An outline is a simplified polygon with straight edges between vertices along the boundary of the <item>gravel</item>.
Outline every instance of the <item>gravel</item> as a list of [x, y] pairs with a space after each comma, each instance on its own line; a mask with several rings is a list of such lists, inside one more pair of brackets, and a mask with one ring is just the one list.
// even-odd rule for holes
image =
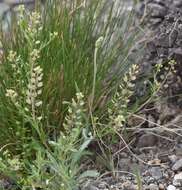
[[[138, 183], [135, 176], [137, 170], [138, 171], [142, 185], [142, 190], [182, 190], [182, 173], [180, 167], [176, 168], [177, 170], [173, 171], [172, 169], [174, 165], [178, 165], [182, 158], [180, 155], [176, 155], [175, 151], [175, 147], [178, 146], [175, 142], [170, 144], [166, 149], [166, 144], [165, 140], [161, 140], [156, 142], [156, 147], [160, 147], [159, 149], [155, 149], [151, 148], [147, 153], [137, 152], [134, 156], [126, 150], [120, 153], [125, 157], [118, 155], [119, 161], [118, 159], [117, 170], [120, 172], [114, 177], [110, 176], [106, 176], [98, 180], [92, 179], [87, 185], [93, 188], [101, 190], [136, 190]], [[165, 162], [159, 159], [160, 155], [163, 155]], [[86, 190], [85, 188], [81, 188], [81, 190]], [[142, 159], [145, 163], [141, 162]], [[135, 158], [140, 158], [138, 159]]]

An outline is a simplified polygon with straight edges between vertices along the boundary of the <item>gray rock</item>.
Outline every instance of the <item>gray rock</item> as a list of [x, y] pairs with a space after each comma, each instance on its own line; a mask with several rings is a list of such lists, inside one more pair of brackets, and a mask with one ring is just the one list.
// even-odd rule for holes
[[150, 176], [146, 176], [144, 180], [145, 180], [146, 184], [156, 183], [155, 182], [156, 180], [152, 177]]
[[151, 134], [145, 134], [140, 137], [138, 142], [137, 145], [138, 148], [151, 147], [156, 145], [158, 140], [158, 139], [155, 135]]
[[151, 16], [156, 18], [157, 17], [164, 17], [165, 16], [167, 12], [166, 7], [159, 5], [161, 4], [149, 3], [148, 6], [150, 12], [151, 10], [150, 14]]
[[4, 0], [4, 3], [12, 5], [17, 4], [21, 4], [32, 3], [35, 1], [33, 0]]
[[126, 158], [124, 158], [120, 160], [119, 163], [119, 168], [124, 171], [130, 171], [131, 165], [130, 167], [131, 164], [130, 159]]
[[177, 55], [182, 55], [182, 48], [180, 47], [178, 48], [173, 48], [172, 51]]
[[169, 159], [172, 164], [176, 163], [176, 162], [178, 158], [176, 155], [172, 155], [168, 156]]
[[4, 3], [0, 3], [0, 16], [6, 11], [10, 8], [9, 7], [8, 5]]
[[180, 159], [177, 161], [176, 162], [172, 167], [173, 172], [174, 171], [178, 171], [182, 169], [182, 159]]
[[176, 187], [172, 185], [169, 185], [167, 188], [167, 190], [176, 190]]
[[155, 179], [158, 180], [162, 178], [163, 176], [163, 174], [160, 167], [152, 167], [149, 171], [151, 176]]
[[135, 190], [136, 189], [135, 185], [134, 185], [129, 181], [127, 181], [123, 183], [123, 189], [126, 190]]
[[178, 143], [175, 147], [175, 153], [178, 157], [182, 158], [182, 143]]
[[159, 47], [169, 47], [169, 38], [168, 34], [164, 33], [161, 34], [157, 37], [155, 41], [155, 45]]
[[100, 190], [98, 188], [92, 185], [89, 185], [83, 188], [81, 189], [84, 190]]
[[177, 7], [178, 7], [182, 6], [182, 1], [180, 0], [173, 0], [174, 5]]
[[162, 184], [159, 184], [159, 190], [164, 190], [165, 188], [166, 187]]
[[158, 190], [158, 188], [159, 190], [158, 185], [154, 184], [150, 184], [148, 187], [149, 190]]
[[182, 172], [180, 173], [175, 175], [173, 181], [173, 185], [175, 185], [177, 187], [182, 187]]

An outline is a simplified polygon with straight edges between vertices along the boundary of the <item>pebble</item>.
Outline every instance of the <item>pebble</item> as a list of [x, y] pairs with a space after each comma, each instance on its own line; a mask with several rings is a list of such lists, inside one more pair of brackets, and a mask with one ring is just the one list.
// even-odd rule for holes
[[182, 159], [179, 159], [179, 160], [175, 162], [175, 163], [172, 167], [173, 172], [174, 171], [178, 171], [182, 169]]
[[159, 184], [159, 190], [164, 190], [165, 188], [166, 187], [162, 184]]
[[163, 176], [163, 174], [160, 167], [153, 167], [150, 169], [150, 173], [153, 178], [157, 180], [161, 179]]
[[84, 188], [83, 190], [100, 190], [98, 188], [92, 185], [89, 186]]
[[150, 184], [148, 187], [149, 190], [158, 190], [158, 188], [159, 190], [158, 185], [154, 184]]
[[173, 186], [174, 185], [177, 187], [182, 187], [182, 172], [179, 173], [174, 176], [173, 182]]
[[119, 163], [119, 167], [123, 169], [121, 170], [128, 171], [129, 171], [131, 167], [131, 164], [130, 159], [126, 158], [124, 158], [120, 160]]
[[176, 187], [172, 185], [169, 185], [167, 188], [167, 190], [176, 190]]
[[149, 9], [151, 12], [151, 16], [155, 18], [158, 17], [159, 17], [159, 18], [164, 16], [165, 15], [167, 10], [166, 9], [165, 7], [160, 5], [160, 4], [149, 3], [148, 5]]
[[172, 164], [175, 164], [178, 158], [176, 155], [171, 155], [167, 157], [169, 158], [169, 159]]
[[137, 146], [138, 148], [151, 147], [155, 146], [158, 140], [156, 136], [152, 134], [146, 134], [142, 135], [139, 139]]

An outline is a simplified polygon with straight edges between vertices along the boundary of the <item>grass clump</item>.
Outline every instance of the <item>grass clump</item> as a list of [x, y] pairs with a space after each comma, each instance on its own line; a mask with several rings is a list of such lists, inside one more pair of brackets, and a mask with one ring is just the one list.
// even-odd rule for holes
[[129, 99], [133, 94], [133, 82], [138, 71], [136, 65], [132, 66], [128, 58], [139, 32], [134, 29], [133, 13], [118, 9], [114, 1], [107, 7], [108, 1], [94, 0], [88, 2], [75, 0], [69, 1], [48, 0], [43, 10], [38, 2], [35, 11], [29, 13], [25, 11], [24, 7], [20, 7], [18, 16], [13, 19], [7, 35], [2, 33], [1, 38], [3, 49], [3, 56], [0, 67], [0, 115], [1, 119], [0, 128], [0, 152], [1, 156], [0, 171], [14, 182], [17, 189], [45, 189], [76, 190], [81, 180], [86, 177], [96, 177], [99, 172], [92, 170], [82, 171], [81, 160], [91, 154], [87, 149], [91, 140], [110, 135], [112, 130], [116, 128], [120, 130], [126, 120], [129, 103]]

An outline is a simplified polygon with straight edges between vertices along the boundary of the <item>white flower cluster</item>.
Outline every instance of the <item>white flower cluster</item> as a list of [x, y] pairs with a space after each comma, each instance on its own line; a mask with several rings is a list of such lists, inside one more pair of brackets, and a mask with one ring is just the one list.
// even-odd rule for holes
[[65, 122], [63, 125], [66, 130], [69, 131], [69, 129], [76, 127], [80, 127], [83, 126], [83, 118], [82, 116], [85, 111], [84, 108], [84, 103], [85, 105], [83, 98], [84, 100], [84, 97], [82, 93], [81, 92], [77, 92], [79, 93], [76, 93], [76, 102], [75, 99], [72, 99], [72, 102], [68, 109], [68, 113], [66, 117], [65, 118], [66, 121]]
[[117, 92], [112, 100], [112, 107], [108, 109], [110, 124], [116, 129], [120, 129], [123, 125], [126, 120], [126, 116], [128, 107], [128, 104], [130, 100], [130, 97], [133, 95], [134, 91], [133, 89], [135, 85], [134, 81], [136, 80], [136, 77], [139, 71], [139, 69], [137, 65], [133, 65], [129, 70], [129, 72], [123, 77], [123, 81], [119, 87]]
[[12, 63], [13, 61], [14, 63], [17, 57], [17, 53], [11, 50], [9, 52], [8, 58], [7, 56], [8, 61]]
[[18, 95], [13, 89], [7, 89], [6, 92], [6, 96], [10, 98], [11, 98], [12, 101], [15, 101]]
[[27, 30], [28, 34], [33, 38], [31, 39], [36, 39], [36, 37], [39, 33], [43, 29], [41, 23], [41, 17], [39, 13], [37, 12], [32, 12], [30, 16], [30, 20]]
[[10, 63], [14, 73], [14, 75], [18, 81], [18, 78], [17, 78], [21, 71], [20, 70], [20, 65], [19, 64], [21, 59], [19, 55], [18, 57], [17, 54], [15, 51], [10, 50], [8, 55], [7, 59]]
[[52, 32], [54, 33], [50, 33], [50, 39], [52, 39], [58, 36], [58, 32]]
[[[19, 7], [19, 18], [18, 23], [21, 28], [26, 31], [27, 35], [28, 36], [32, 39], [30, 40], [36, 40], [36, 38], [34, 37], [38, 36], [39, 32], [42, 31], [41, 21], [41, 17], [40, 13], [36, 12], [37, 11], [31, 12], [28, 16], [28, 13], [25, 11], [25, 7], [23, 5]], [[29, 19], [29, 20], [25, 25], [25, 17], [27, 17], [27, 15]]]
[[[14, 51], [10, 50], [8, 56], [7, 55], [7, 60], [8, 60], [13, 70], [13, 76], [16, 81], [16, 86], [18, 86], [22, 81], [20, 79], [20, 64], [19, 66], [20, 60], [20, 56], [17, 56], [17, 53]], [[19, 105], [18, 98], [19, 95], [16, 90], [18, 89], [15, 86], [7, 89], [6, 90], [6, 97], [9, 97], [16, 107], [17, 106]]]
[[23, 21], [24, 17], [25, 10], [25, 6], [24, 5], [20, 5], [18, 9], [19, 13], [18, 15], [19, 17], [18, 24], [21, 25]]
[[35, 66], [37, 67], [33, 68], [31, 74], [29, 84], [28, 83], [27, 97], [26, 101], [29, 105], [34, 107], [35, 110], [35, 107], [38, 107], [42, 105], [42, 101], [41, 100], [37, 100], [37, 97], [41, 95], [42, 93], [43, 82], [42, 81], [43, 74], [42, 69], [40, 66]]
[[33, 65], [40, 57], [40, 50], [36, 49], [33, 49], [31, 53], [30, 54], [30, 60]]

